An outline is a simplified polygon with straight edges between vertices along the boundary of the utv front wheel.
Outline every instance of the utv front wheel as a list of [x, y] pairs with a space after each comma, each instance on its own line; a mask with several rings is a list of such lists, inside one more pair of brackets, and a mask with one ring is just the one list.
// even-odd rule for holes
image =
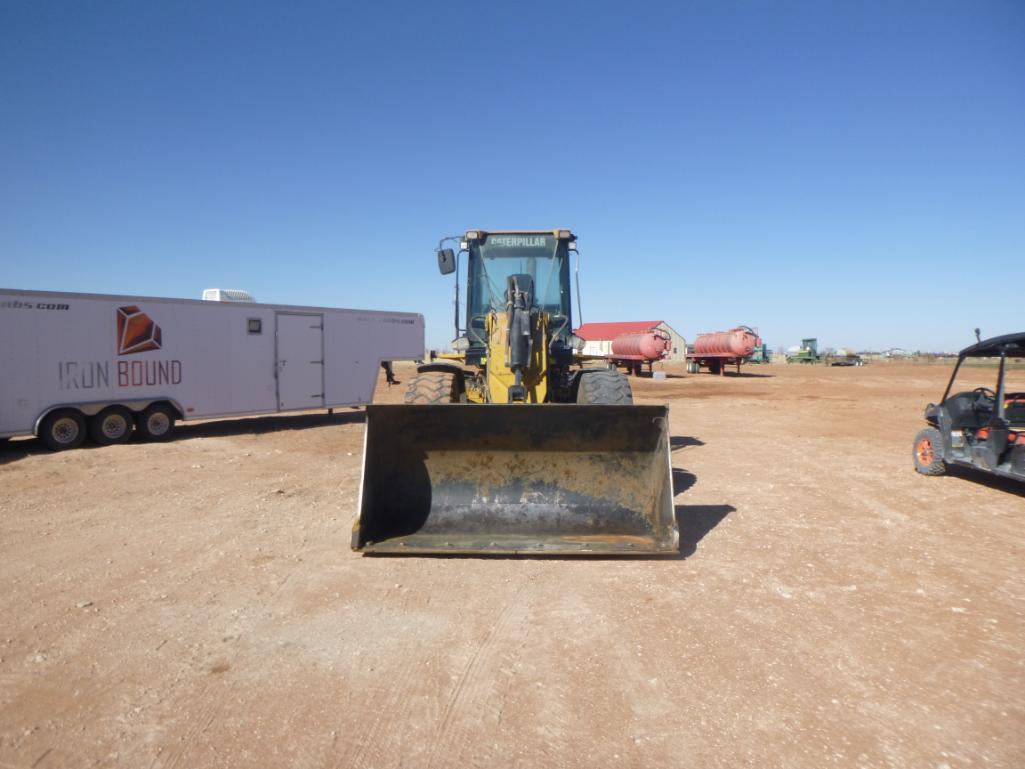
[[937, 429], [929, 427], [920, 431], [915, 438], [913, 448], [913, 455], [916, 471], [922, 474], [932, 476], [943, 475], [946, 471], [946, 465], [943, 459], [943, 441], [940, 433]]
[[410, 383], [404, 397], [404, 403], [409, 404], [434, 404], [457, 403], [461, 402], [461, 389], [455, 373], [428, 371], [417, 375]]

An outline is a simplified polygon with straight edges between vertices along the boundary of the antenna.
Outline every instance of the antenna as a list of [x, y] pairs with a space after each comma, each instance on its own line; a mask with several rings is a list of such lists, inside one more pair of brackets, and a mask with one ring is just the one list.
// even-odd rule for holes
[[981, 342], [980, 327], [979, 329], [978, 327], [974, 329], [975, 337], [976, 335], [977, 342]]

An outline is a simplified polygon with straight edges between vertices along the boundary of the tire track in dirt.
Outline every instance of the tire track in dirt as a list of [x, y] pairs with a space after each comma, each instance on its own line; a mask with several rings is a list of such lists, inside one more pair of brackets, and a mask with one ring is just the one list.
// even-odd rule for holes
[[369, 716], [369, 721], [349, 743], [347, 747], [331, 765], [333, 769], [378, 766], [377, 755], [381, 748], [382, 738], [395, 723], [404, 723], [412, 707], [412, 694], [428, 670], [430, 660], [422, 655], [416, 636], [398, 646], [397, 655], [402, 661], [397, 673], [389, 676], [387, 689], [377, 688], [368, 692], [362, 712]]
[[529, 598], [544, 567], [543, 563], [537, 563], [508, 602], [503, 607], [468, 659], [448, 700], [425, 766], [430, 769], [440, 757], [446, 765], [462, 765], [462, 757], [469, 745], [467, 715], [480, 712], [488, 705], [494, 705], [494, 691], [493, 661], [510, 629], [525, 624], [532, 606]]
[[[201, 703], [199, 711], [191, 720], [184, 737], [170, 750], [168, 755], [157, 755], [150, 764], [150, 769], [177, 769], [194, 765], [192, 762], [184, 762], [186, 757], [195, 746], [198, 738], [207, 731], [224, 708], [224, 703], [228, 702], [225, 689], [231, 686], [221, 679], [210, 679], [205, 682], [191, 701]], [[281, 581], [271, 592], [267, 606], [272, 607], [278, 602], [285, 599], [288, 594], [284, 589], [294, 584], [294, 577], [306, 568], [306, 564], [299, 564], [290, 569]], [[244, 635], [252, 634], [261, 620], [253, 617], [239, 632]], [[228, 668], [236, 667], [241, 651], [237, 650], [228, 657]], [[215, 687], [220, 687], [221, 691], [214, 691]]]

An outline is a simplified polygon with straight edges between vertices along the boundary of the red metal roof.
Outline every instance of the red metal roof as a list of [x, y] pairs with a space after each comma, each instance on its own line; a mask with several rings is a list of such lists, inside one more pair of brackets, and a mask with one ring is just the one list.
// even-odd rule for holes
[[648, 321], [606, 322], [585, 323], [576, 330], [576, 334], [587, 341], [612, 340], [623, 334], [630, 333], [642, 333], [650, 330], [662, 324], [661, 320]]

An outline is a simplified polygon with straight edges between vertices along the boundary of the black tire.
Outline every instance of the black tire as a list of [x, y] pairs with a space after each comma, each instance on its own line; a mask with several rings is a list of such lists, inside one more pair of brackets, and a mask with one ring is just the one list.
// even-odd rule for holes
[[916, 471], [924, 475], [933, 476], [943, 475], [946, 471], [946, 464], [943, 458], [943, 442], [941, 434], [937, 429], [930, 427], [922, 430], [915, 436], [912, 452]]
[[110, 406], [88, 419], [88, 432], [92, 441], [99, 445], [111, 445], [125, 443], [131, 438], [134, 422], [132, 413], [127, 409], [121, 406]]
[[579, 376], [576, 401], [579, 404], [604, 405], [629, 405], [633, 403], [631, 388], [628, 378], [618, 371], [608, 370], [596, 370], [592, 371], [582, 371]]
[[461, 389], [455, 373], [431, 371], [418, 374], [410, 383], [404, 396], [404, 402], [408, 404], [445, 404], [461, 402]]
[[40, 425], [38, 437], [49, 450], [56, 451], [67, 450], [80, 446], [86, 437], [86, 422], [84, 416], [78, 411], [74, 409], [58, 409], [46, 415]]
[[173, 435], [177, 413], [170, 405], [158, 403], [152, 405], [136, 416], [136, 429], [141, 439], [152, 442], [166, 441]]

